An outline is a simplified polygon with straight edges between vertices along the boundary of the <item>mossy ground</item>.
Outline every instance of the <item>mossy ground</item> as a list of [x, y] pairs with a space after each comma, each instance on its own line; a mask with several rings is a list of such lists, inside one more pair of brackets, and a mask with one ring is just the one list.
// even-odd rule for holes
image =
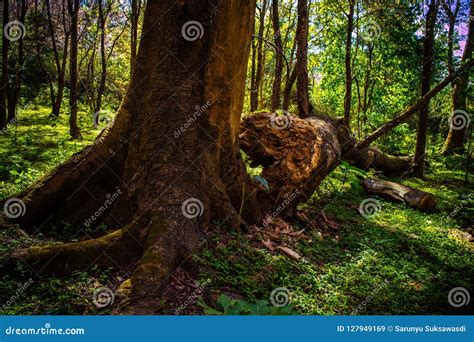
[[[400, 182], [435, 194], [439, 203], [436, 211], [429, 213], [418, 212], [401, 204], [388, 202], [380, 199], [381, 211], [367, 219], [358, 213], [359, 204], [368, 197], [360, 186], [357, 172], [342, 166], [328, 177], [309, 203], [302, 206], [303, 210], [322, 211], [340, 227], [323, 236], [315, 231], [307, 232], [312, 238], [298, 241], [291, 247], [305, 259], [296, 261], [280, 253], [270, 251], [248, 234], [220, 230], [207, 236], [200, 249], [187, 263], [195, 280], [211, 279], [199, 294], [201, 307], [193, 300], [186, 312], [200, 313], [203, 305], [218, 308], [216, 298], [223, 294], [252, 303], [262, 299], [268, 301], [272, 290], [279, 287], [288, 288], [293, 311], [303, 314], [467, 314], [468, 306], [457, 310], [448, 304], [448, 292], [455, 287], [464, 287], [474, 294], [474, 249], [469, 237], [472, 232], [474, 204], [474, 190], [472, 181], [465, 183], [464, 158], [459, 156], [446, 158], [431, 158], [427, 178], [423, 180], [409, 179]], [[48, 118], [49, 110], [44, 108], [20, 111], [18, 124], [0, 136], [0, 198], [14, 195], [86, 145], [90, 144], [99, 131], [93, 127], [91, 115], [80, 113], [83, 141], [71, 141], [68, 135], [67, 118], [64, 114], [58, 121]], [[92, 305], [92, 292], [100, 286], [116, 287], [122, 280], [114, 270], [100, 271], [93, 268], [85, 272], [79, 272], [62, 279], [52, 278], [36, 281], [18, 293], [28, 276], [26, 270], [22, 269], [0, 281], [0, 303], [10, 302], [8, 306], [0, 307], [2, 314], [59, 314], [108, 313], [109, 308], [99, 310]], [[6, 253], [33, 245], [57, 243], [54, 238], [27, 237], [14, 230], [0, 231], [0, 253]], [[172, 312], [173, 308], [168, 308], [164, 311]]]

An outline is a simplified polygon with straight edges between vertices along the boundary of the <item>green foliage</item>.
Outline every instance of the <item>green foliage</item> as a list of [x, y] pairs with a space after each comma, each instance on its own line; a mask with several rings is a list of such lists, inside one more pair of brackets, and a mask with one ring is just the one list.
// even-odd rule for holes
[[233, 299], [222, 293], [218, 299], [219, 308], [215, 309], [208, 306], [201, 298], [197, 303], [204, 309], [204, 313], [208, 315], [294, 315], [299, 313], [290, 306], [280, 307], [273, 306], [264, 300], [259, 300], [254, 303], [250, 303], [244, 300]]

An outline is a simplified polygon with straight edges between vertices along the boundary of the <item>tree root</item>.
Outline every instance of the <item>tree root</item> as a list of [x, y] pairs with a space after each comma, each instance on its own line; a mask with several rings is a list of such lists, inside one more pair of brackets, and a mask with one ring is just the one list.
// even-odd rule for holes
[[77, 270], [84, 270], [94, 265], [102, 267], [116, 266], [118, 264], [129, 262], [137, 253], [140, 249], [139, 243], [133, 240], [124, 229], [121, 229], [96, 239], [50, 246], [44, 246], [32, 247], [15, 253], [8, 257], [7, 262], [0, 267], [0, 274], [4, 275], [12, 272], [18, 264], [22, 264], [38, 276], [48, 276], [52, 275], [61, 276], [67, 275]]

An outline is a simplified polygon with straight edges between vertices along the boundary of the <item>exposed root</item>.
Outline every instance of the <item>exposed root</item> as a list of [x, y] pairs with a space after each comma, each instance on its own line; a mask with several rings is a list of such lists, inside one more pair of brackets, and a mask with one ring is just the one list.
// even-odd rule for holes
[[132, 257], [136, 257], [137, 250], [141, 250], [139, 244], [131, 238], [125, 230], [121, 229], [96, 239], [51, 246], [42, 246], [34, 247], [17, 252], [8, 257], [7, 261], [0, 269], [0, 274], [4, 275], [13, 271], [18, 264], [22, 264], [38, 276], [47, 276], [52, 275], [63, 276], [77, 270], [84, 270], [94, 265], [102, 267], [115, 266], [122, 263], [126, 263], [130, 261]]

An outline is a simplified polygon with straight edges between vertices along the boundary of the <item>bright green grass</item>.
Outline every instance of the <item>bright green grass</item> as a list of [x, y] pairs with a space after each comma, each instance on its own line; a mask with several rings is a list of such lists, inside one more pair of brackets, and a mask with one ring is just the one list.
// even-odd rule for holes
[[46, 174], [56, 166], [66, 160], [74, 153], [91, 144], [101, 130], [93, 127], [93, 115], [85, 112], [79, 112], [78, 121], [83, 136], [83, 140], [71, 140], [69, 134], [68, 117], [67, 113], [62, 113], [59, 119], [50, 118], [50, 108], [41, 106], [36, 108], [20, 109], [17, 118], [17, 124], [9, 126], [7, 131], [0, 134], [0, 178], [0, 199], [15, 194], [22, 190], [35, 180]]
[[[421, 213], [402, 205], [380, 200], [383, 209], [373, 217], [367, 219], [358, 214], [357, 206], [366, 197], [355, 174], [341, 167], [331, 174], [306, 206], [323, 210], [342, 227], [324, 239], [311, 231], [312, 242], [300, 241], [291, 247], [304, 257], [304, 261], [294, 261], [283, 255], [270, 252], [247, 236], [237, 239], [237, 234], [227, 233], [211, 236], [191, 261], [191, 269], [198, 270], [197, 278], [213, 280], [206, 290], [206, 304], [219, 310], [218, 304], [210, 298], [216, 298], [223, 293], [253, 303], [263, 299], [269, 301], [271, 291], [278, 287], [285, 287], [291, 292], [291, 307], [303, 314], [416, 314], [465, 313], [462, 309], [454, 309], [448, 305], [447, 292], [454, 287], [462, 286], [474, 293], [474, 257], [472, 244], [463, 235], [464, 228], [472, 224], [473, 202], [465, 200], [473, 191], [472, 183], [464, 183], [464, 173], [458, 170], [462, 157], [432, 160], [427, 180], [404, 180], [403, 184], [412, 185], [435, 194], [439, 202], [438, 209], [432, 213]], [[68, 134], [67, 117], [64, 113], [58, 121], [50, 120], [48, 108], [20, 111], [18, 127], [0, 136], [0, 198], [12, 195], [26, 187], [85, 146], [91, 143], [99, 131], [93, 129], [91, 115], [80, 114], [80, 125], [83, 131], [84, 141], [71, 141]], [[8, 314], [48, 314], [96, 313], [91, 303], [93, 289], [102, 286], [113, 286], [119, 283], [109, 271], [105, 272], [93, 269], [87, 272], [79, 272], [62, 279], [52, 278], [33, 284], [12, 304], [0, 312]], [[17, 231], [0, 231], [0, 252], [6, 253], [33, 245], [55, 243], [51, 240], [26, 238]], [[20, 276], [26, 271], [19, 269], [15, 275], [3, 278], [0, 284], [0, 303], [4, 303], [16, 293]], [[252, 175], [259, 175], [260, 169], [252, 169]]]

